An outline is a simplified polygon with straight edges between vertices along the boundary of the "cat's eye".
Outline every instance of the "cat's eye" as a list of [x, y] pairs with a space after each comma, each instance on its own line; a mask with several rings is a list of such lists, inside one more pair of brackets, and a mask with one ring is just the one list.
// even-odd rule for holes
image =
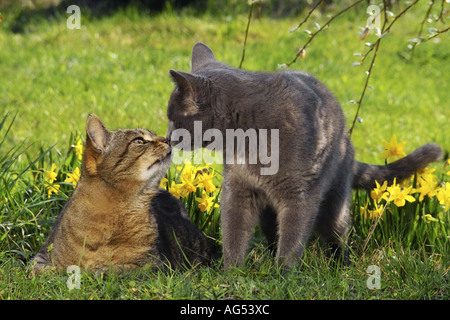
[[133, 138], [132, 143], [142, 145], [148, 142], [149, 141], [147, 141], [141, 137], [138, 137], [134, 139]]

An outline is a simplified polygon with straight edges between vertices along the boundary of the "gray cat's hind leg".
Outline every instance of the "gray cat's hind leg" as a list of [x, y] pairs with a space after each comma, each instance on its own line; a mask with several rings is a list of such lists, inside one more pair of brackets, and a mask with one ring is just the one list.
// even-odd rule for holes
[[271, 251], [273, 256], [275, 256], [277, 249], [278, 236], [277, 233], [278, 228], [277, 215], [276, 211], [269, 205], [261, 210], [260, 217], [260, 224], [261, 230], [267, 241], [267, 248]]
[[350, 192], [346, 190], [331, 190], [321, 204], [318, 220], [316, 226], [316, 230], [322, 243], [324, 243], [328, 251], [329, 255], [335, 259], [340, 260], [346, 265], [350, 264], [349, 252], [348, 251], [347, 240], [351, 219], [349, 207]]

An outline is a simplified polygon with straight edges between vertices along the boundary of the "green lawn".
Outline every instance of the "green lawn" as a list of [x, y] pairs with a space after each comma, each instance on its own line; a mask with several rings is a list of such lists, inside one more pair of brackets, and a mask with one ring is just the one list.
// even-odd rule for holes
[[[149, 17], [130, 10], [100, 20], [84, 19], [80, 30], [67, 29], [64, 13], [58, 20], [34, 22], [26, 26], [30, 31], [20, 34], [13, 34], [5, 29], [8, 17], [6, 12], [0, 35], [0, 65], [2, 72], [0, 95], [2, 111], [19, 111], [14, 134], [17, 140], [38, 141], [47, 146], [58, 143], [57, 148], [65, 147], [71, 132], [83, 132], [87, 113], [98, 113], [110, 127], [148, 127], [163, 135], [166, 129], [165, 108], [173, 85], [168, 74], [168, 69], [190, 70], [190, 49], [197, 40], [210, 45], [218, 59], [237, 67], [241, 58], [243, 40], [247, 17], [243, 15], [217, 17], [164, 14]], [[355, 129], [353, 136], [358, 158], [364, 161], [379, 161], [375, 155], [381, 150], [381, 140], [388, 140], [394, 132], [401, 140], [409, 142], [406, 148], [410, 151], [421, 144], [432, 141], [450, 150], [449, 128], [447, 120], [450, 116], [448, 70], [446, 63], [450, 56], [449, 34], [442, 35], [438, 43], [429, 42], [417, 48], [413, 62], [405, 60], [407, 40], [416, 36], [419, 9], [416, 15], [407, 16], [397, 24], [382, 43], [369, 90], [363, 103], [361, 116], [364, 122]], [[348, 101], [359, 99], [368, 66], [352, 67], [352, 63], [360, 60], [353, 53], [364, 53], [367, 49], [364, 43], [374, 41], [375, 35], [363, 41], [359, 40], [358, 27], [364, 26], [367, 16], [364, 12], [336, 19], [328, 30], [318, 35], [307, 51], [307, 59], [299, 61], [291, 67], [312, 73], [328, 86], [340, 101], [350, 124], [357, 107]], [[254, 19], [250, 31], [244, 68], [250, 70], [276, 71], [278, 65], [292, 61], [298, 48], [306, 42], [307, 34], [300, 31], [289, 33], [290, 29], [298, 24], [299, 18], [276, 20], [264, 17], [260, 20]], [[310, 21], [322, 22], [327, 18], [321, 17]], [[312, 23], [306, 27], [314, 30]]]
[[[97, 276], [81, 273], [81, 289], [68, 290], [66, 283], [68, 276], [65, 272], [35, 277], [25, 267], [23, 261], [38, 250], [58, 212], [71, 193], [72, 188], [64, 184], [59, 193], [49, 198], [41, 182], [42, 170], [48, 170], [54, 162], [61, 176], [73, 168], [75, 161], [69, 151], [76, 135], [84, 135], [86, 117], [91, 112], [98, 114], [109, 128], [145, 127], [165, 136], [167, 125], [165, 110], [172, 87], [168, 69], [190, 70], [190, 49], [197, 40], [210, 45], [219, 60], [237, 67], [241, 58], [247, 15], [201, 15], [168, 12], [149, 16], [133, 8], [97, 19], [82, 15], [81, 30], [68, 30], [65, 11], [52, 20], [36, 19], [24, 25], [24, 32], [14, 33], [8, 29], [15, 17], [5, 10], [0, 25], [0, 121], [9, 113], [0, 131], [0, 299], [373, 299], [449, 299], [450, 240], [444, 231], [450, 229], [449, 211], [444, 211], [435, 200], [399, 211], [395, 207], [388, 210], [390, 214], [411, 212], [422, 233], [412, 246], [392, 231], [403, 223], [394, 219], [395, 227], [381, 220], [372, 237], [369, 228], [375, 223], [357, 218], [350, 237], [352, 267], [333, 268], [314, 241], [298, 269], [286, 274], [277, 269], [275, 262], [262, 247], [262, 238], [256, 237], [246, 268], [223, 271], [220, 262], [211, 267], [161, 273], [138, 270], [122, 275]], [[406, 143], [406, 153], [427, 142], [439, 143], [448, 156], [450, 149], [450, 85], [449, 76], [450, 42], [448, 33], [417, 47], [412, 61], [408, 59], [407, 40], [416, 37], [424, 12], [424, 6], [418, 6], [398, 21], [382, 42], [361, 111], [362, 123], [357, 122], [352, 138], [358, 160], [381, 164], [382, 141], [388, 141], [393, 134]], [[349, 101], [360, 99], [370, 58], [361, 66], [353, 67], [352, 63], [361, 59], [353, 53], [365, 53], [368, 48], [364, 43], [377, 41], [374, 35], [362, 41], [358, 33], [368, 19], [364, 8], [335, 19], [329, 29], [319, 34], [308, 49], [306, 60], [299, 60], [292, 68], [313, 73], [332, 90], [340, 102], [350, 126], [357, 107]], [[263, 12], [261, 19], [254, 19], [251, 24], [243, 69], [258, 71], [276, 71], [278, 65], [290, 62], [308, 38], [303, 28], [314, 30], [314, 22], [325, 23], [327, 14], [315, 15], [298, 31], [289, 33], [304, 17], [269, 18]], [[371, 275], [365, 271], [371, 265], [379, 266], [381, 274], [381, 289], [368, 289], [367, 281]], [[441, 229], [421, 221], [419, 214], [443, 215]], [[366, 194], [354, 195], [352, 209], [356, 217], [367, 199]], [[441, 181], [450, 181], [443, 173], [443, 163], [432, 164]]]

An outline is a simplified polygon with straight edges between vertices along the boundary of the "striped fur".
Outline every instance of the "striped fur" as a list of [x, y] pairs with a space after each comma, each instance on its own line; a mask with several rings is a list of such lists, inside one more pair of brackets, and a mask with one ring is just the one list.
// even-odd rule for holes
[[185, 256], [190, 263], [206, 263], [213, 254], [215, 249], [209, 241], [192, 223], [180, 202], [168, 193], [159, 189], [159, 184], [171, 162], [171, 148], [168, 140], [157, 136], [149, 130], [139, 129], [108, 131], [96, 115], [90, 115], [87, 122], [86, 144], [80, 179], [75, 190], [57, 219], [45, 243], [33, 260], [32, 265], [37, 273], [48, 267], [65, 268], [70, 265], [76, 265], [82, 268], [94, 270], [113, 269], [121, 271], [149, 264], [156, 267], [166, 264], [175, 266], [185, 262]]

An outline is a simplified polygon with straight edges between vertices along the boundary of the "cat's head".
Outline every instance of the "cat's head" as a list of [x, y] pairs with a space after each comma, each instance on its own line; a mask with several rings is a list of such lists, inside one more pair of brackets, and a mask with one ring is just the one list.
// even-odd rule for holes
[[186, 72], [170, 70], [170, 74], [175, 84], [175, 87], [170, 97], [167, 110], [167, 114], [169, 122], [167, 137], [170, 138], [173, 130], [181, 128], [186, 129], [191, 132], [193, 132], [194, 121], [202, 121], [204, 130], [210, 128], [211, 113], [214, 112], [214, 98], [216, 93], [211, 80], [217, 70], [232, 69], [232, 68], [216, 60], [211, 49], [202, 43], [197, 42], [192, 49], [191, 66], [191, 72]]
[[86, 144], [84, 153], [82, 177], [86, 175], [99, 178], [112, 186], [120, 188], [129, 185], [139, 186], [140, 185], [151, 185], [157, 186], [169, 167], [171, 162], [171, 149], [169, 141], [165, 138], [159, 137], [151, 131], [143, 129], [132, 129], [109, 131], [103, 124], [98, 116], [92, 114], [88, 116], [86, 132]]

